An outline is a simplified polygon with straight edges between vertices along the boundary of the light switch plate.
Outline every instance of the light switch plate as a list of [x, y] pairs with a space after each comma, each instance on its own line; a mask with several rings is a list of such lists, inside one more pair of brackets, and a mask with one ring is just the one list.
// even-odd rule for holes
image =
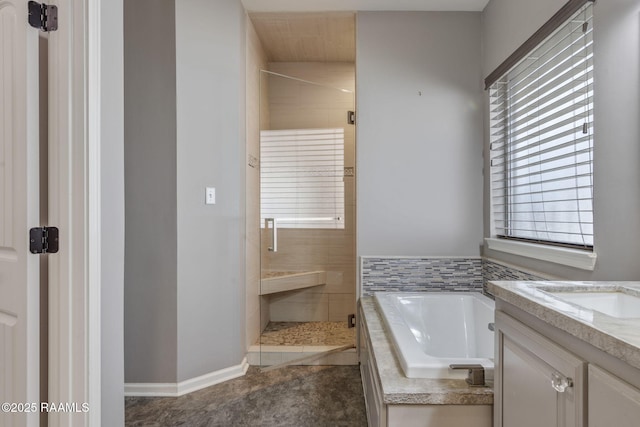
[[207, 187], [206, 189], [206, 193], [205, 204], [215, 204], [216, 202], [216, 195], [215, 188], [213, 187]]

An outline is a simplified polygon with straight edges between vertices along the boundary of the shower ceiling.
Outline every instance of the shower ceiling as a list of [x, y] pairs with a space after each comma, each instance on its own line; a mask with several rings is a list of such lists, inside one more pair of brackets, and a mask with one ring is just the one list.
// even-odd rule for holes
[[250, 13], [249, 15], [269, 61], [274, 62], [355, 62], [355, 15], [351, 12], [329, 12], [325, 13]]
[[249, 14], [269, 61], [274, 62], [355, 62], [355, 11], [381, 11], [385, 10], [408, 11], [482, 11], [489, 0], [304, 0], [242, 0]]
[[276, 12], [299, 12], [322, 11], [350, 11], [391, 10], [414, 11], [482, 11], [489, 0], [312, 0], [241, 0], [247, 11]]

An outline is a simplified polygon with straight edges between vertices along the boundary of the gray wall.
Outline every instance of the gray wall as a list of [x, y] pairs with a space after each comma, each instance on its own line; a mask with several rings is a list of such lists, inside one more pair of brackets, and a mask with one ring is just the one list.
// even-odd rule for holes
[[480, 43], [480, 13], [436, 12], [362, 12], [357, 15], [357, 48], [356, 87], [358, 116], [357, 125], [357, 243], [359, 255], [479, 255], [482, 237], [482, 101]]
[[485, 8], [482, 14], [482, 75], [483, 79], [501, 63], [566, 3], [567, 0], [538, 0], [529, 2], [522, 0], [491, 0]]
[[123, 80], [123, 0], [101, 2], [101, 33], [102, 54], [101, 63], [101, 151], [100, 155], [101, 167], [101, 345], [101, 425], [106, 426], [124, 425], [124, 387], [123, 330], [124, 233], [125, 219], [124, 205]]
[[173, 0], [125, 0], [124, 16], [125, 118], [125, 204], [126, 208], [125, 271], [125, 376], [127, 382], [177, 382], [177, 227], [176, 148], [175, 6]]
[[[640, 186], [640, 119], [640, 73], [640, 29], [639, 25], [640, 3], [636, 0], [609, 0], [596, 2], [594, 9], [594, 234], [595, 251], [598, 257], [595, 270], [590, 272], [487, 250], [486, 255], [534, 270], [573, 280], [637, 280], [640, 276]], [[534, 2], [523, 0], [491, 0], [483, 14], [483, 76], [491, 71], [565, 3], [565, 0], [547, 0]], [[488, 176], [485, 176], [485, 236], [490, 236], [490, 214]], [[485, 138], [485, 152], [488, 152], [488, 134]], [[488, 171], [488, 161], [484, 167]]]
[[[178, 381], [239, 364], [245, 355], [244, 212], [245, 172], [244, 168], [245, 152], [245, 45], [244, 11], [239, 0], [181, 0], [176, 2], [176, 41], [177, 147], [178, 347]], [[216, 205], [204, 205], [205, 186], [216, 187]]]
[[[125, 289], [125, 381], [132, 383], [178, 382], [239, 364], [245, 355], [244, 268], [244, 186], [245, 86], [244, 11], [239, 1], [173, 0], [125, 0], [125, 151], [126, 206]], [[206, 186], [217, 187], [217, 204], [203, 204]]]

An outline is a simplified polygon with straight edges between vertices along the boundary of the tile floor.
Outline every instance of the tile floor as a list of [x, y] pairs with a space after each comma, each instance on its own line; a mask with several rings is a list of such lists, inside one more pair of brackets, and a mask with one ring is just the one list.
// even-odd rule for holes
[[301, 358], [335, 349], [342, 346], [355, 344], [355, 328], [347, 328], [347, 322], [269, 322], [258, 342], [250, 347], [247, 356], [249, 364], [267, 366], [291, 362], [297, 365], [357, 365], [357, 357], [355, 348], [338, 353], [328, 355], [319, 359], [297, 361]]
[[126, 398], [125, 414], [126, 426], [165, 427], [179, 426], [208, 427], [255, 427], [283, 426], [300, 427], [367, 426], [366, 415], [359, 366], [290, 366], [266, 373], [255, 367], [251, 367], [245, 376], [176, 398], [152, 398], [132, 397]]
[[347, 328], [347, 322], [269, 322], [267, 326], [261, 335], [260, 340], [260, 344], [264, 345], [303, 346], [315, 345], [332, 346], [340, 346], [355, 343], [355, 328]]

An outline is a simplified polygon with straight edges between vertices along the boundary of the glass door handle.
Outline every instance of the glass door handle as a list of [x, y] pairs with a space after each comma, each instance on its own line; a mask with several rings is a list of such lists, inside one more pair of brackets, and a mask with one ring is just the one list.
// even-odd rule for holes
[[277, 223], [276, 218], [265, 218], [265, 228], [269, 229], [269, 224], [270, 222], [272, 226], [271, 229], [271, 242], [272, 246], [268, 247], [268, 251], [273, 252], [277, 252]]

